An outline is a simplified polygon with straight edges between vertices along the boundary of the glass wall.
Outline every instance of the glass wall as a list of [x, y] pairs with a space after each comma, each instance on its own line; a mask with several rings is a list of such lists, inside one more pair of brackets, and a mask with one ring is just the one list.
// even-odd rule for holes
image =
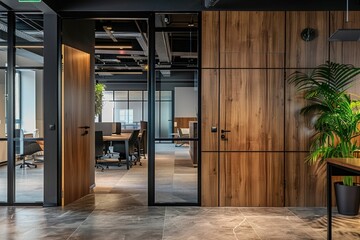
[[16, 56], [15, 61], [15, 81], [14, 85], [15, 105], [15, 127], [14, 131], [15, 151], [14, 156], [15, 160], [15, 202], [20, 203], [31, 203], [43, 201], [43, 182], [44, 170], [43, 166], [44, 162], [43, 153], [43, 136], [44, 132], [43, 127], [43, 16], [39, 14], [22, 14], [16, 14], [16, 37], [15, 52]]
[[198, 14], [185, 14], [157, 14], [155, 18], [155, 34], [156, 56], [155, 75], [156, 79], [155, 114], [155, 204], [198, 204], [198, 149], [198, 101], [199, 97], [198, 74], [198, 27], [197, 29], [198, 18]]
[[123, 129], [140, 129], [140, 121], [148, 119], [143, 109], [147, 108], [147, 103], [144, 99], [145, 91], [105, 91], [104, 93], [102, 115], [101, 113], [102, 122], [120, 122]]
[[[0, 30], [0, 202], [7, 202], [7, 191], [8, 191], [7, 187], [8, 183], [7, 179], [7, 175], [8, 167], [7, 169], [8, 153], [7, 149], [8, 147], [6, 129], [6, 116], [7, 94], [6, 72], [7, 60], [7, 34], [2, 30]], [[1, 29], [7, 29], [7, 14], [0, 12], [0, 25]]]

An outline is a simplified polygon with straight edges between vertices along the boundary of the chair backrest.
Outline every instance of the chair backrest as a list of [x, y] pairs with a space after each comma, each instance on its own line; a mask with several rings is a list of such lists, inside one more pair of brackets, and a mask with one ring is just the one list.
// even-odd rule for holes
[[137, 145], [138, 143], [138, 138], [140, 130], [134, 130], [131, 135], [129, 139], [129, 145]]
[[104, 142], [103, 141], [103, 132], [101, 131], [95, 131], [95, 156], [98, 157], [103, 155]]
[[113, 132], [114, 134], [118, 134], [121, 135], [121, 122], [115, 122], [117, 123], [113, 123]]

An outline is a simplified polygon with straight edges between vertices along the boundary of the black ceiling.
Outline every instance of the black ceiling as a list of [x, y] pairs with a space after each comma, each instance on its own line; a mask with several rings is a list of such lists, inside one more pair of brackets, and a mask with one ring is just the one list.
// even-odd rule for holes
[[[52, 0], [42, 0], [55, 10], [60, 12], [73, 11], [95, 11], [99, 12], [106, 11], [198, 11], [205, 10], [204, 4], [204, 0], [158, 0], [154, 1], [144, 0], [139, 0], [135, 1], [131, 0], [79, 0], [64, 0], [60, 1]], [[219, 0], [215, 7], [208, 8], [214, 10], [345, 10], [346, 0], [304, 0], [300, 1], [290, 0], [238, 0]], [[350, 10], [360, 10], [360, 0], [349, 0]]]

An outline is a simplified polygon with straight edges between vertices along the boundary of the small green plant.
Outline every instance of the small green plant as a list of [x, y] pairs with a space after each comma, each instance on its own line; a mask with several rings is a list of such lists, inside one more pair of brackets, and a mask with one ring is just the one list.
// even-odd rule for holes
[[103, 100], [103, 93], [105, 89], [105, 85], [103, 84], [97, 83], [95, 86], [95, 115], [100, 115], [102, 111], [103, 103], [102, 98]]
[[343, 185], [348, 186], [353, 186], [354, 184], [353, 180], [353, 176], [344, 176], [343, 179]]

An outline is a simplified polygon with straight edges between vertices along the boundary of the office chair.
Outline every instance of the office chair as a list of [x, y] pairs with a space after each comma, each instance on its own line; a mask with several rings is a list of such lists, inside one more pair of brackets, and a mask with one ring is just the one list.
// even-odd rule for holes
[[[103, 172], [104, 168], [98, 161], [99, 160], [104, 156], [104, 147], [103, 136], [103, 132], [101, 131], [95, 131], [95, 167], [102, 170]], [[104, 164], [103, 162], [102, 164]], [[108, 166], [107, 167], [108, 169]]]
[[[136, 165], [136, 162], [140, 162], [139, 151], [138, 152], [139, 146], [139, 138], [138, 140], [140, 130], [133, 130], [129, 139], [129, 154], [130, 160], [129, 158], [130, 168], [132, 165]], [[125, 146], [123, 142], [121, 142], [113, 141], [113, 145], [114, 151], [115, 152], [119, 153], [119, 161], [121, 162], [122, 159], [126, 159], [125, 156]]]
[[[178, 138], [189, 138], [189, 129], [187, 128], [177, 128], [178, 134]], [[187, 142], [181, 141], [179, 143], [175, 145], [175, 147], [179, 147], [184, 145]]]
[[[144, 156], [144, 159], [146, 159], [147, 147], [147, 130], [145, 129], [143, 129], [142, 132], [139, 142], [139, 154], [141, 156], [139, 157]], [[140, 161], [140, 165], [142, 165], [141, 163]]]
[[34, 168], [38, 168], [36, 164], [27, 162], [26, 159], [27, 156], [31, 156], [33, 160], [34, 158], [33, 154], [34, 154], [42, 150], [39, 144], [35, 141], [24, 141], [24, 134], [23, 129], [15, 129], [15, 137], [21, 139], [18, 141], [16, 141], [16, 153], [17, 153], [20, 160], [22, 160], [22, 163], [17, 165], [21, 167], [19, 168], [27, 167], [31, 168], [32, 165]]

